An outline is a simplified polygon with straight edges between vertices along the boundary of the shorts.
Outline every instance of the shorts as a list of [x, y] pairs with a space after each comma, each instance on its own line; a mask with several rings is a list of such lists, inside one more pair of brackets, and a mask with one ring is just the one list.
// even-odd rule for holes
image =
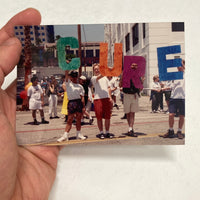
[[74, 100], [69, 100], [67, 108], [68, 110], [68, 114], [73, 114], [77, 112], [80, 113], [82, 113], [83, 105], [82, 101], [80, 100], [82, 99], [76, 99]]
[[99, 120], [103, 119], [102, 118], [106, 119], [110, 119], [111, 117], [111, 113], [112, 105], [109, 98], [106, 98], [102, 99], [95, 99], [94, 102], [94, 106], [96, 117]]
[[185, 99], [170, 99], [169, 104], [169, 113], [175, 113], [173, 114], [178, 113], [180, 114], [178, 115], [182, 115], [185, 116]]
[[43, 109], [42, 106], [41, 100], [31, 99], [29, 101], [29, 109], [32, 110], [42, 110]]
[[132, 112], [138, 112], [139, 110], [139, 97], [137, 93], [133, 94], [128, 94], [124, 93], [124, 111], [126, 114]]

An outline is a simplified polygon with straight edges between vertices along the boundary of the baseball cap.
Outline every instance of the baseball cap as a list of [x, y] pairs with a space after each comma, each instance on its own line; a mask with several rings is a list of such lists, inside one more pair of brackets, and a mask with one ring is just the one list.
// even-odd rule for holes
[[69, 76], [73, 77], [74, 78], [78, 77], [78, 72], [74, 70], [72, 70], [71, 72], [70, 70]]

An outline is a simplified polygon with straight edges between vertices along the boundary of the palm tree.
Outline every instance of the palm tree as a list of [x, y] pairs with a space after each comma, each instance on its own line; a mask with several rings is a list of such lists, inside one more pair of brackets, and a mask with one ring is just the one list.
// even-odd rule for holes
[[25, 67], [25, 84], [26, 86], [29, 82], [29, 77], [31, 74], [31, 66], [32, 62], [31, 53], [31, 45], [30, 30], [30, 26], [26, 26], [24, 27], [25, 41], [25, 45], [24, 49], [25, 57], [24, 65]]
[[[24, 80], [25, 86], [29, 83], [30, 79], [29, 81], [29, 77], [31, 74], [31, 65], [32, 61], [31, 54], [31, 45], [30, 30], [30, 26], [26, 26], [24, 27], [25, 41], [24, 53], [25, 55], [24, 65], [25, 69], [25, 82]], [[28, 110], [28, 99], [26, 98], [27, 99], [23, 99], [22, 108], [21, 110]]]

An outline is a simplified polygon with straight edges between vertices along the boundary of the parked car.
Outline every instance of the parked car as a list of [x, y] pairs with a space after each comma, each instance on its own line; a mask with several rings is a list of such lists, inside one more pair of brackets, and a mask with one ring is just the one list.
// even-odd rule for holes
[[24, 80], [18, 80], [17, 83], [17, 90], [16, 99], [16, 103], [17, 105], [21, 105], [23, 101], [24, 100], [20, 97], [20, 93], [25, 90], [25, 87]]

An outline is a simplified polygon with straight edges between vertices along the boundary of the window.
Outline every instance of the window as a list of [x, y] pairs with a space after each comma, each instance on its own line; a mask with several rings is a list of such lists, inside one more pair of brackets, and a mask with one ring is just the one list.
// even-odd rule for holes
[[143, 40], [146, 36], [145, 31], [146, 33], [146, 27], [144, 22], [143, 25]]
[[93, 50], [86, 50], [86, 57], [93, 57]]
[[139, 35], [138, 22], [136, 25], [132, 27], [132, 33], [133, 47], [138, 44], [139, 40]]
[[126, 46], [126, 52], [130, 50], [130, 34], [128, 33], [125, 38]]
[[74, 50], [70, 50], [69, 53], [70, 54], [74, 54]]
[[172, 22], [172, 32], [184, 32], [184, 23], [182, 22]]
[[23, 32], [20, 32], [20, 35], [23, 35]]
[[100, 50], [98, 49], [96, 49], [96, 57], [99, 57]]

